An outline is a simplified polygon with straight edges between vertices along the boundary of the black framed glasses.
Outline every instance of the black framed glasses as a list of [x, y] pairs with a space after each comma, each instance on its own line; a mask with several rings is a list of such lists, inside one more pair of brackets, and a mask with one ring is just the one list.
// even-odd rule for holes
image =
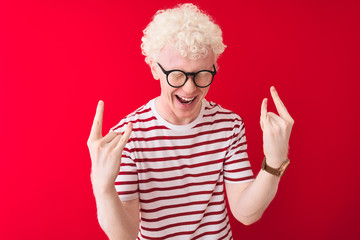
[[185, 71], [175, 69], [175, 70], [166, 71], [159, 63], [157, 63], [163, 72], [166, 76], [167, 81], [170, 86], [176, 88], [182, 87], [187, 81], [189, 76], [193, 76], [193, 81], [196, 86], [200, 88], [204, 88], [209, 86], [212, 83], [213, 79], [217, 72], [216, 71], [215, 65], [213, 65], [214, 71], [206, 70], [201, 70], [197, 72], [183, 72]]

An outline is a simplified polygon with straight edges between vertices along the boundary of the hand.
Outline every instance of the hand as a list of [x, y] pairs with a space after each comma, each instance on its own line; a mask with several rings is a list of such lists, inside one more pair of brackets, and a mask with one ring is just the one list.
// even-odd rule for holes
[[114, 187], [114, 183], [120, 169], [122, 151], [130, 136], [132, 129], [132, 124], [130, 123], [128, 124], [126, 129], [124, 135], [114, 132], [110, 132], [104, 137], [102, 137], [102, 125], [103, 119], [104, 105], [103, 101], [99, 101], [97, 108], [90, 135], [88, 139], [87, 143], [90, 153], [92, 164], [91, 175], [91, 179], [93, 187], [94, 193], [101, 191], [105, 191], [109, 190]]
[[267, 164], [274, 168], [279, 168], [286, 159], [288, 154], [289, 140], [294, 121], [288, 112], [285, 106], [281, 100], [277, 92], [274, 87], [271, 87], [270, 90], [272, 97], [279, 115], [271, 112], [267, 112], [267, 97], [262, 101], [260, 123], [263, 133], [263, 145], [264, 153], [267, 159]]

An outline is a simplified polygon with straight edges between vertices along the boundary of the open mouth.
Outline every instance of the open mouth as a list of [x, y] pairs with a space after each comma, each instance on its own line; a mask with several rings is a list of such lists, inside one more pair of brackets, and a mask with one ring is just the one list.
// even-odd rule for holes
[[197, 98], [195, 97], [191, 98], [187, 98], [176, 95], [176, 97], [180, 103], [185, 104], [190, 104]]

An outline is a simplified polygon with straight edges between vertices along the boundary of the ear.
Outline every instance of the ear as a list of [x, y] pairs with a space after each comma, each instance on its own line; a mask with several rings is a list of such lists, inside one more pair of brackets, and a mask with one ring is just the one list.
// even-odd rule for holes
[[158, 68], [157, 63], [153, 60], [155, 59], [149, 58], [149, 65], [153, 76], [155, 80], [159, 80], [160, 79], [158, 71], [159, 71]]
[[216, 61], [214, 65], [215, 65], [216, 72], [218, 72], [219, 68], [219, 66]]

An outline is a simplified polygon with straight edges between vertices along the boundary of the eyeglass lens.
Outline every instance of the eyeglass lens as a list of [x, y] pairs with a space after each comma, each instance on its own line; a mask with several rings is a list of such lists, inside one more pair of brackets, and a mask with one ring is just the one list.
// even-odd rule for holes
[[[204, 87], [210, 84], [212, 80], [213, 76], [210, 72], [204, 71], [200, 71], [202, 72], [198, 72], [194, 77], [195, 84], [201, 87]], [[169, 83], [173, 86], [180, 86], [184, 84], [186, 79], [186, 74], [180, 71], [173, 71], [168, 75], [168, 79]]]

